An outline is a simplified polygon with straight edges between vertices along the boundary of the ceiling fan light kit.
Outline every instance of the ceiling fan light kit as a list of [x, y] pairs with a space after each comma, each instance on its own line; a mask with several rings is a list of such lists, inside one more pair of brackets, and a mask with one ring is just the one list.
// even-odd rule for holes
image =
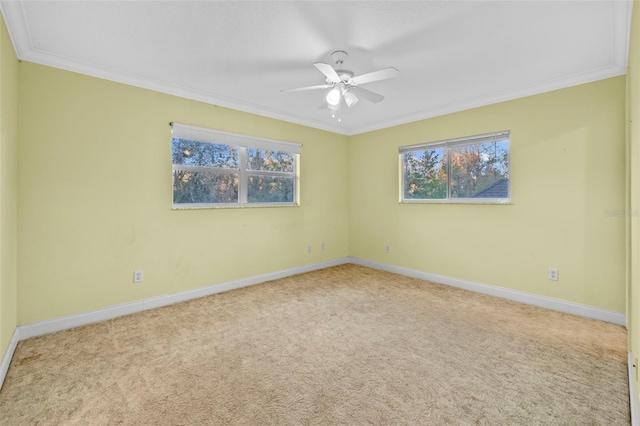
[[335, 86], [334, 88], [330, 90], [326, 97], [326, 100], [329, 105], [338, 105], [340, 101], [340, 97], [341, 95], [339, 87]]
[[335, 50], [331, 56], [337, 68], [325, 63], [314, 63], [314, 65], [325, 77], [326, 84], [302, 87], [298, 88], [282, 90], [283, 91], [301, 91], [321, 89], [330, 89], [325, 97], [325, 101], [320, 105], [320, 109], [329, 108], [332, 112], [332, 116], [335, 117], [335, 111], [340, 111], [340, 105], [343, 99], [347, 107], [350, 108], [357, 104], [360, 99], [364, 99], [370, 102], [377, 103], [383, 100], [384, 96], [358, 86], [360, 85], [373, 82], [396, 77], [400, 74], [396, 68], [392, 67], [356, 76], [351, 70], [341, 69], [345, 59], [348, 55], [346, 51], [340, 50]]
[[356, 104], [359, 100], [359, 99], [354, 93], [349, 90], [345, 90], [343, 97], [348, 108], [350, 108]]

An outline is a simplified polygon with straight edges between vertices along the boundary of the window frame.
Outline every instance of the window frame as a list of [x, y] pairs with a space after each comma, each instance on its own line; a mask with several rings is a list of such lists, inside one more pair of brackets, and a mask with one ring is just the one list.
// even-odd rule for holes
[[[300, 205], [300, 158], [301, 144], [280, 141], [221, 131], [171, 122], [172, 132], [171, 143], [173, 149], [173, 140], [177, 139], [195, 141], [201, 143], [209, 143], [228, 146], [237, 148], [238, 156], [238, 168], [229, 168], [175, 164], [172, 157], [172, 187], [175, 171], [196, 171], [237, 174], [238, 178], [238, 202], [230, 203], [175, 203], [172, 188], [172, 208], [176, 210], [189, 209], [222, 208], [288, 207]], [[293, 202], [248, 202], [248, 193], [249, 175], [256, 176], [285, 177], [293, 179]], [[276, 151], [285, 152], [292, 155], [294, 164], [293, 172], [257, 170], [249, 170], [247, 150], [252, 148], [268, 151]]]
[[[511, 132], [507, 130], [491, 133], [458, 138], [413, 145], [399, 147], [398, 151], [399, 171], [399, 203], [404, 204], [480, 204], [503, 205], [512, 204], [511, 197], [512, 193], [511, 182]], [[451, 169], [450, 152], [451, 148], [463, 146], [478, 145], [483, 143], [504, 141], [507, 140], [508, 148], [506, 158], [508, 170], [508, 196], [505, 198], [451, 198]], [[404, 154], [411, 152], [417, 152], [445, 148], [446, 164], [446, 198], [432, 199], [415, 199], [405, 198], [405, 187]]]

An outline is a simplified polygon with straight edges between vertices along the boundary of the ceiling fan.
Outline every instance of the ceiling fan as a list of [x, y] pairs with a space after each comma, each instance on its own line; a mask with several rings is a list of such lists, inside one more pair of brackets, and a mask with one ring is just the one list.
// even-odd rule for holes
[[330, 108], [334, 113], [340, 109], [342, 99], [348, 108], [352, 107], [361, 99], [376, 103], [381, 102], [384, 98], [384, 96], [360, 87], [360, 85], [396, 77], [400, 74], [396, 68], [391, 67], [368, 73], [356, 76], [351, 70], [341, 69], [344, 60], [348, 55], [346, 51], [338, 50], [333, 52], [331, 56], [336, 65], [335, 69], [331, 65], [324, 63], [314, 63], [314, 66], [326, 76], [325, 84], [283, 90], [280, 92], [290, 92], [323, 89], [330, 89], [318, 109]]

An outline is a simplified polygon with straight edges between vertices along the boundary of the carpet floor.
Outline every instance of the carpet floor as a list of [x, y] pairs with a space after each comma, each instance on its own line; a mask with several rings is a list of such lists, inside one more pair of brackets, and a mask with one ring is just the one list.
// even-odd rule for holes
[[626, 331], [623, 327], [358, 266], [347, 264], [21, 341], [17, 347], [0, 395], [0, 425], [277, 425], [398, 424], [435, 425], [629, 425]]

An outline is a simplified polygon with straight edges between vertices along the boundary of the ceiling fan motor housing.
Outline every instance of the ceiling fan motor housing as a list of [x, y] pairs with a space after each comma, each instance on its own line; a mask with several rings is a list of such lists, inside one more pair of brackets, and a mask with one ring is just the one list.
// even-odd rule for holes
[[352, 77], [353, 79], [354, 74], [352, 71], [348, 70], [344, 70], [338, 69], [340, 70], [336, 70], [336, 72], [339, 76], [343, 82], [348, 82]]
[[[343, 70], [339, 69], [335, 71], [340, 78], [342, 83], [349, 83], [349, 81], [353, 78], [354, 74], [352, 71], [348, 70]], [[325, 81], [329, 84], [333, 83], [328, 77]]]

